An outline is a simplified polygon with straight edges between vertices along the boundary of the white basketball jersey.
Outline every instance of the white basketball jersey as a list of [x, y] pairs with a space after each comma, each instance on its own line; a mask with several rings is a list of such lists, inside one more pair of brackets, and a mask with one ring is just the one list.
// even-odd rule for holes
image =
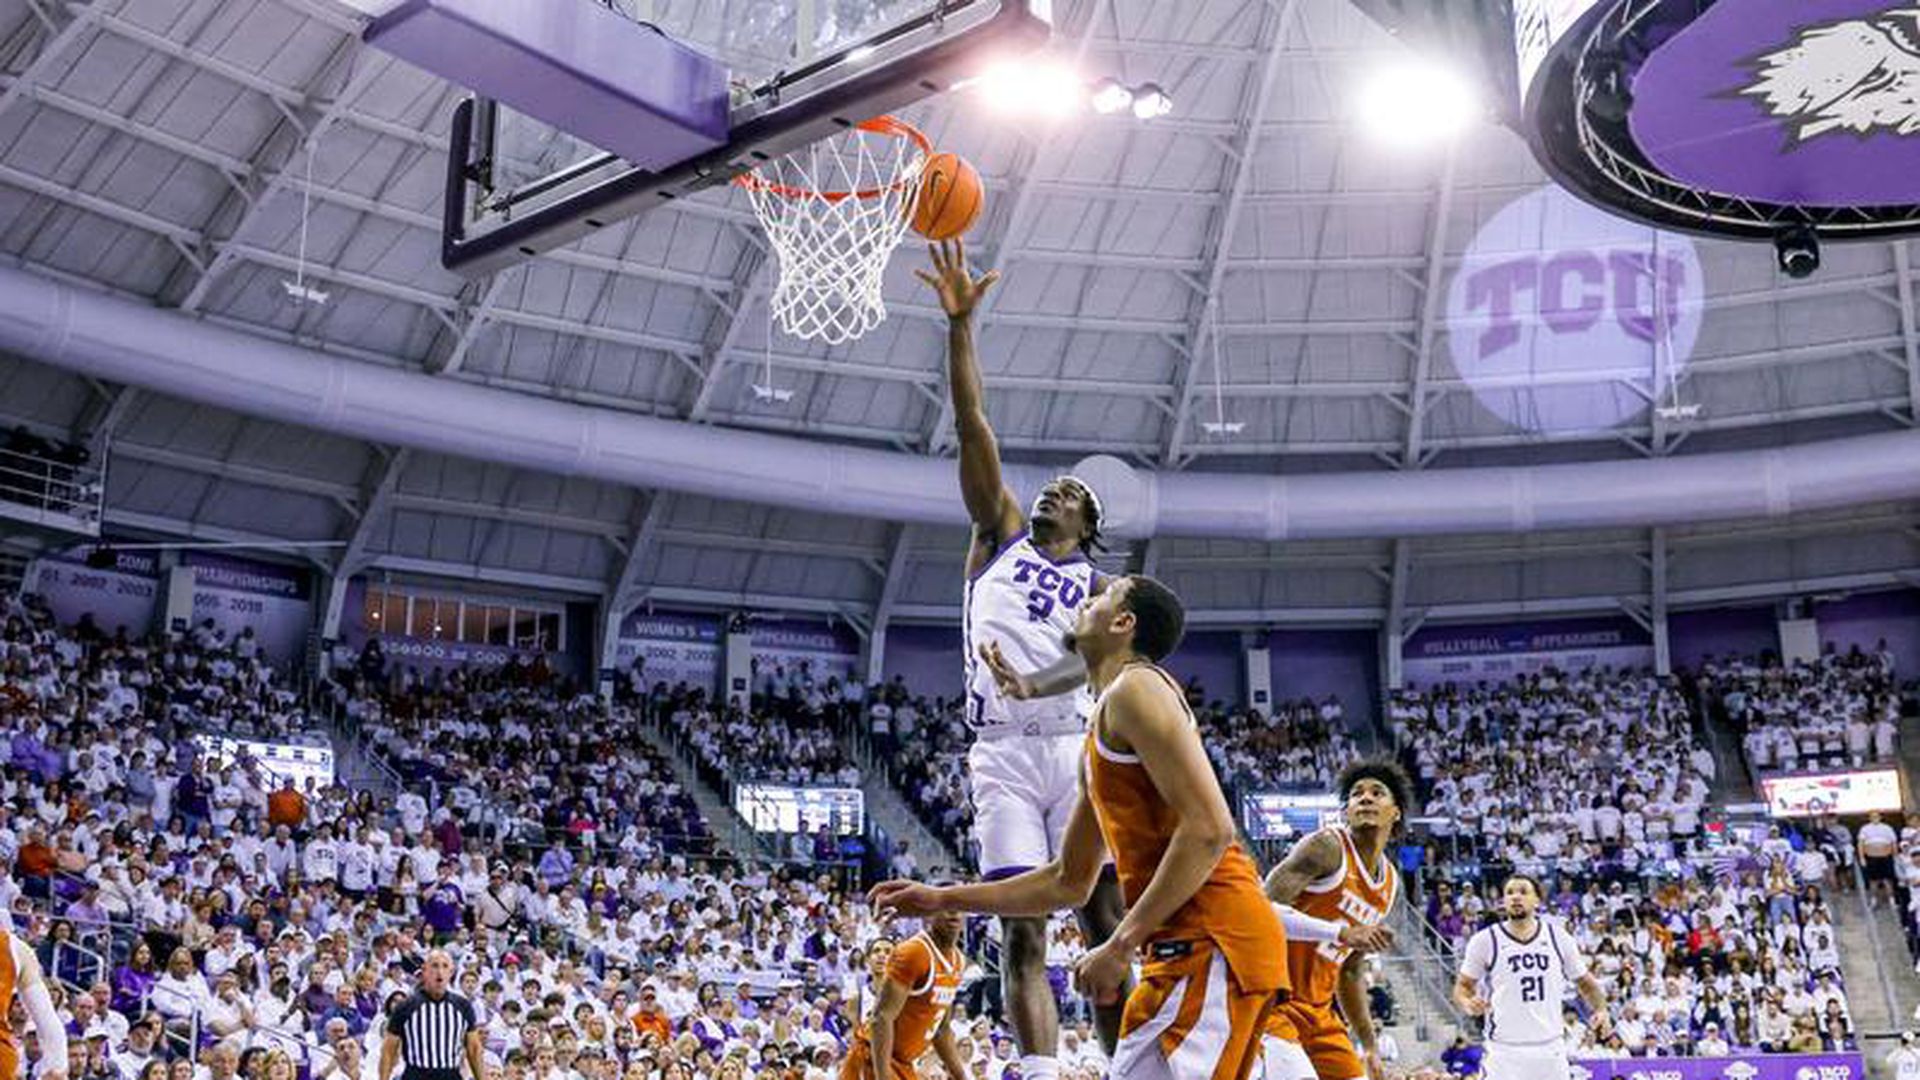
[[1024, 701], [1002, 698], [990, 669], [978, 658], [981, 645], [996, 642], [1008, 662], [1020, 672], [1035, 672], [1058, 663], [1066, 654], [1065, 640], [1092, 592], [1097, 571], [1082, 554], [1058, 563], [1034, 544], [1024, 530], [1007, 543], [968, 583], [963, 608], [968, 722], [980, 733], [1043, 735], [1080, 733], [1092, 707], [1091, 693], [1084, 687], [1074, 693]]
[[1557, 1043], [1565, 1039], [1564, 1002], [1572, 983], [1585, 976], [1587, 969], [1571, 934], [1555, 920], [1540, 916], [1533, 938], [1524, 941], [1514, 937], [1503, 921], [1481, 930], [1469, 942], [1462, 963], [1462, 974], [1477, 981], [1480, 996], [1490, 1003], [1485, 1034], [1487, 1042], [1523, 1046]]

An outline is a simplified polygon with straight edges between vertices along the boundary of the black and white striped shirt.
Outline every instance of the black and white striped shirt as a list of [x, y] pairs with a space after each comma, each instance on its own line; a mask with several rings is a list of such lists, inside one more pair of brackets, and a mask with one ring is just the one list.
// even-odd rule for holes
[[436, 999], [420, 989], [396, 1007], [389, 1016], [386, 1030], [400, 1039], [402, 1062], [409, 1077], [458, 1075], [464, 1057], [467, 1034], [476, 1027], [476, 1017], [472, 1004], [461, 995], [448, 991]]

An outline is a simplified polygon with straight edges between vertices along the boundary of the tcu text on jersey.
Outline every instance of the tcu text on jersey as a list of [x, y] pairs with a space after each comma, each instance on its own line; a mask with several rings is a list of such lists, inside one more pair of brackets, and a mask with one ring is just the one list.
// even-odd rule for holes
[[1070, 611], [1077, 608], [1085, 597], [1085, 589], [1077, 582], [1051, 565], [1025, 558], [1014, 560], [1013, 582], [1022, 585], [1032, 583], [1034, 587], [1027, 593], [1029, 618], [1034, 621], [1044, 621], [1054, 613], [1056, 603]]

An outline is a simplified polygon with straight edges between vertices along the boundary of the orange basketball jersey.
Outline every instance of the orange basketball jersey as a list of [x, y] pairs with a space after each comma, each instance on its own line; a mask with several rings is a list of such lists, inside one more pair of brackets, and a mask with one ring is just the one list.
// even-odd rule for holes
[[[1153, 937], [1156, 942], [1204, 938], [1213, 942], [1224, 956], [1240, 992], [1250, 994], [1284, 993], [1290, 986], [1284, 950], [1273, 947], [1285, 937], [1279, 919], [1266, 898], [1254, 862], [1235, 841], [1196, 892]], [[1086, 755], [1086, 792], [1115, 865], [1125, 901], [1130, 908], [1147, 888], [1167, 849], [1178, 820], [1136, 754], [1112, 751], [1100, 739], [1105, 702], [1096, 709], [1089, 731]], [[1149, 669], [1166, 680], [1179, 698], [1178, 684], [1157, 667]], [[1195, 723], [1189, 711], [1186, 722]]]
[[[18, 1035], [13, 1030], [9, 1015], [15, 999], [20, 970], [15, 957], [13, 934], [0, 929], [0, 1080], [16, 1080], [23, 1072]], [[64, 1062], [60, 1067], [64, 1072]]]
[[[1326, 829], [1339, 840], [1343, 856], [1342, 868], [1309, 885], [1291, 906], [1305, 914], [1342, 925], [1373, 926], [1385, 921], [1397, 896], [1399, 884], [1397, 872], [1383, 856], [1378, 879], [1369, 873], [1348, 830], [1340, 825]], [[1340, 968], [1352, 951], [1336, 943], [1289, 942], [1286, 948], [1295, 1001], [1317, 1005], [1331, 1005], [1334, 1000]]]
[[[887, 978], [907, 989], [909, 997], [894, 1025], [892, 1055], [894, 1062], [910, 1067], [925, 1051], [956, 998], [964, 970], [964, 959], [958, 950], [944, 954], [924, 931], [903, 943], [894, 951], [888, 962]], [[870, 1040], [870, 1024], [863, 1024], [858, 1035], [863, 1042]]]

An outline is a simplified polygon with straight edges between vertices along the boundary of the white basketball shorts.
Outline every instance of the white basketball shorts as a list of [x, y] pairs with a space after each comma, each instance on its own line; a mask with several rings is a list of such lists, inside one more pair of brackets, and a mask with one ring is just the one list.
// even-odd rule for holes
[[1078, 795], [1079, 776], [1086, 736], [1078, 734], [1013, 736], [975, 741], [969, 752], [970, 782], [982, 874], [989, 878], [1002, 878], [1048, 864], [1058, 855], [1065, 829]]

